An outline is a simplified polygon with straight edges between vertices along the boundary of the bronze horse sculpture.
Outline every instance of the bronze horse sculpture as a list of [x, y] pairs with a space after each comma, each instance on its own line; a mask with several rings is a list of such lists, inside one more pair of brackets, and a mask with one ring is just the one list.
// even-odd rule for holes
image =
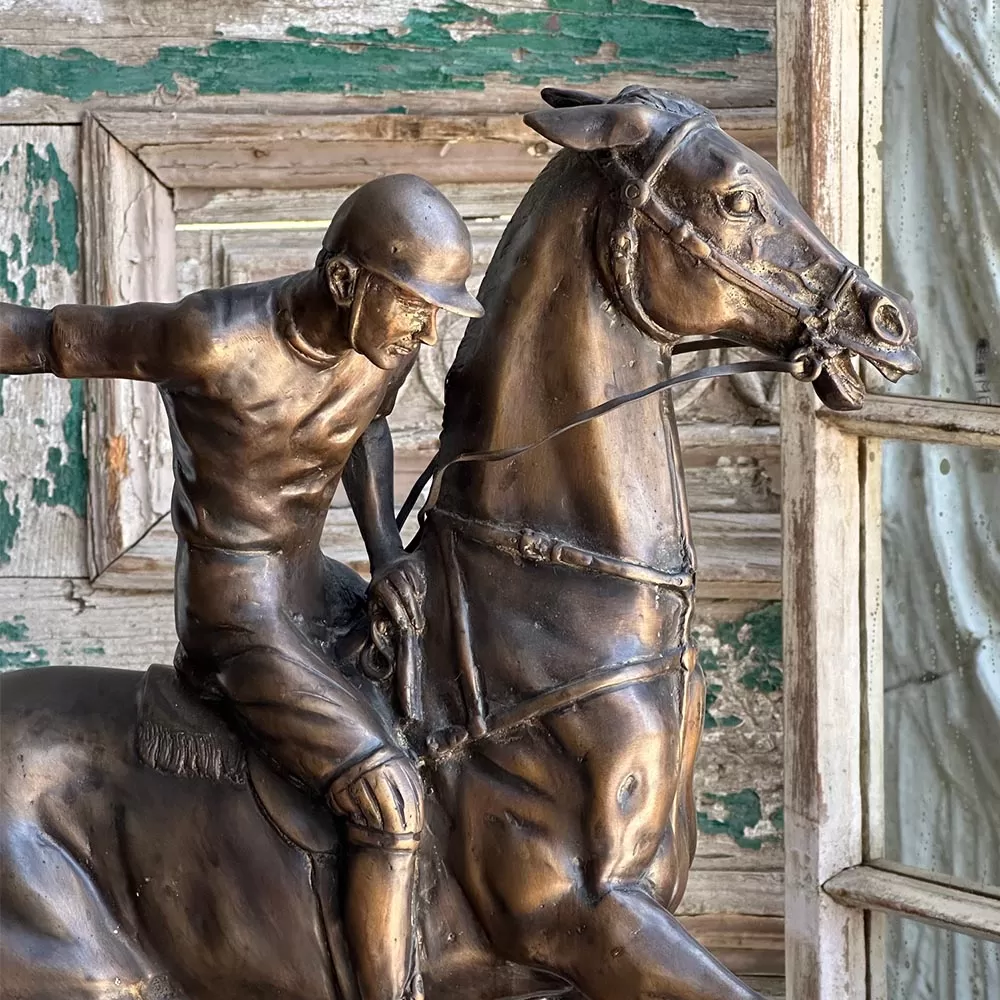
[[[362, 579], [330, 562], [331, 655], [360, 660], [355, 682], [394, 715], [400, 737], [420, 759], [427, 793], [427, 821], [420, 855], [419, 948], [424, 987], [432, 998], [581, 995], [595, 999], [749, 1000], [758, 997], [690, 938], [672, 914], [683, 894], [697, 836], [691, 779], [704, 711], [704, 682], [689, 635], [695, 573], [677, 432], [668, 397], [641, 391], [668, 378], [671, 355], [684, 338], [719, 334], [778, 359], [778, 368], [810, 381], [827, 406], [856, 408], [865, 394], [850, 355], [864, 355], [891, 379], [918, 369], [910, 307], [845, 260], [816, 229], [771, 166], [720, 130], [710, 112], [680, 97], [629, 87], [610, 102], [571, 91], [546, 91], [551, 109], [528, 115], [528, 123], [564, 149], [536, 180], [507, 228], [480, 291], [487, 316], [470, 324], [449, 378], [440, 455], [416, 544], [426, 563], [427, 591], [422, 650], [409, 650], [395, 688], [374, 669], [371, 644], [356, 656], [367, 630]], [[5, 1000], [156, 998], [334, 1000], [353, 996], [341, 925], [340, 832], [281, 781], [218, 720], [154, 668], [148, 673], [64, 667], [8, 673], [2, 680], [3, 769], [0, 895], [18, 902], [0, 912]], [[154, 767], [137, 747], [154, 730], [168, 747]], [[529, 449], [586, 410], [601, 413]], [[610, 410], [608, 400], [631, 394], [632, 403]]]

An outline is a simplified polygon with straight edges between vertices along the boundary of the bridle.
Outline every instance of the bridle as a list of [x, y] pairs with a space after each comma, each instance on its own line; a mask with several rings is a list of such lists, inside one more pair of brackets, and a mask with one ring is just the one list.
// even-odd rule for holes
[[[831, 293], [815, 304], [803, 303], [757, 275], [721, 249], [712, 245], [691, 221], [663, 202], [654, 189], [655, 182], [670, 160], [693, 134], [705, 127], [718, 127], [713, 116], [699, 115], [686, 120], [671, 132], [643, 176], [636, 176], [614, 149], [591, 154], [604, 174], [616, 185], [626, 213], [612, 232], [611, 265], [617, 297], [626, 315], [637, 328], [658, 341], [673, 342], [679, 338], [655, 323], [637, 297], [636, 265], [639, 245], [637, 224], [640, 212], [674, 244], [725, 280], [799, 321], [801, 345], [788, 360], [769, 358], [711, 366], [675, 375], [636, 391], [610, 399], [578, 414], [535, 441], [507, 448], [461, 453], [446, 460], [439, 450], [418, 478], [397, 515], [397, 525], [401, 530], [428, 481], [433, 482], [421, 516], [436, 505], [444, 473], [454, 465], [472, 462], [492, 462], [510, 460], [536, 448], [573, 429], [629, 403], [688, 382], [755, 372], [786, 372], [801, 381], [813, 381], [821, 374], [823, 361], [842, 350], [828, 341], [826, 331], [842, 300], [862, 272], [847, 261]], [[740, 345], [734, 341], [713, 337], [674, 345], [671, 355]]]
[[626, 213], [612, 235], [611, 260], [617, 295], [626, 313], [639, 329], [658, 340], [677, 339], [650, 317], [637, 297], [636, 264], [639, 245], [637, 223], [640, 212], [674, 244], [711, 269], [726, 282], [740, 288], [799, 322], [802, 345], [790, 360], [806, 360], [806, 372], [788, 371], [800, 380], [811, 381], [818, 376], [822, 360], [843, 349], [830, 344], [825, 335], [831, 319], [847, 292], [859, 277], [860, 269], [846, 261], [831, 293], [816, 304], [803, 303], [753, 272], [724, 251], [714, 246], [688, 219], [663, 202], [655, 190], [655, 182], [669, 162], [693, 134], [707, 127], [718, 128], [714, 116], [698, 115], [688, 119], [672, 131], [643, 176], [637, 177], [624, 162], [616, 149], [604, 150], [592, 155], [600, 169], [618, 189]]

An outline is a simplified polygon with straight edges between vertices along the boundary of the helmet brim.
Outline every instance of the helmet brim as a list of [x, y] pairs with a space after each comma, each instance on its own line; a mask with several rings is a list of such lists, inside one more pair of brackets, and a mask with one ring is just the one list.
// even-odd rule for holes
[[447, 294], [430, 298], [429, 301], [446, 311], [455, 314], [471, 318], [482, 318], [486, 313], [481, 303], [464, 287], [460, 289], [447, 290]]
[[464, 284], [457, 285], [439, 284], [412, 279], [403, 279], [398, 275], [384, 274], [391, 281], [429, 303], [454, 314], [472, 318], [482, 318], [486, 313], [481, 304], [468, 290]]

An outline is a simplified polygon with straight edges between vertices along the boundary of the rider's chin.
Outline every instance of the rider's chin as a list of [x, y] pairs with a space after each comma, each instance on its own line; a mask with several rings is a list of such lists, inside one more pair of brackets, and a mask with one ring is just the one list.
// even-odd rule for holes
[[866, 393], [865, 386], [854, 369], [850, 352], [845, 350], [831, 358], [824, 360], [821, 372], [813, 383], [815, 391], [823, 404], [833, 410], [843, 411], [856, 410], [862, 407]]
[[378, 368], [385, 371], [394, 369], [399, 364], [399, 358], [389, 346], [368, 349], [364, 353], [367, 359]]

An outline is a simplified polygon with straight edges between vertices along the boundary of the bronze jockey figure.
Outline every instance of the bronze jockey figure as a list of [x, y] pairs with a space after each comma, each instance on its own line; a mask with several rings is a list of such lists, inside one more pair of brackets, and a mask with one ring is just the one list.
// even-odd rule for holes
[[274, 280], [195, 293], [176, 303], [107, 307], [64, 305], [48, 311], [0, 304], [0, 374], [50, 372], [62, 377], [142, 379], [157, 383], [169, 417], [174, 456], [173, 522], [179, 538], [176, 571], [177, 667], [200, 691], [225, 701], [280, 769], [319, 792], [347, 823], [349, 843], [345, 922], [362, 1000], [398, 1000], [415, 983], [412, 904], [417, 846], [423, 823], [423, 792], [416, 766], [394, 741], [383, 716], [334, 668], [324, 646], [328, 566], [319, 546], [325, 519], [341, 477], [364, 537], [373, 574], [369, 594], [400, 630], [421, 631], [424, 581], [420, 564], [405, 553], [393, 517], [391, 440], [386, 417], [422, 343], [436, 343], [436, 309], [480, 317], [482, 308], [466, 289], [472, 258], [469, 232], [453, 206], [430, 184], [409, 174], [375, 179], [352, 194], [335, 214], [313, 270]]

